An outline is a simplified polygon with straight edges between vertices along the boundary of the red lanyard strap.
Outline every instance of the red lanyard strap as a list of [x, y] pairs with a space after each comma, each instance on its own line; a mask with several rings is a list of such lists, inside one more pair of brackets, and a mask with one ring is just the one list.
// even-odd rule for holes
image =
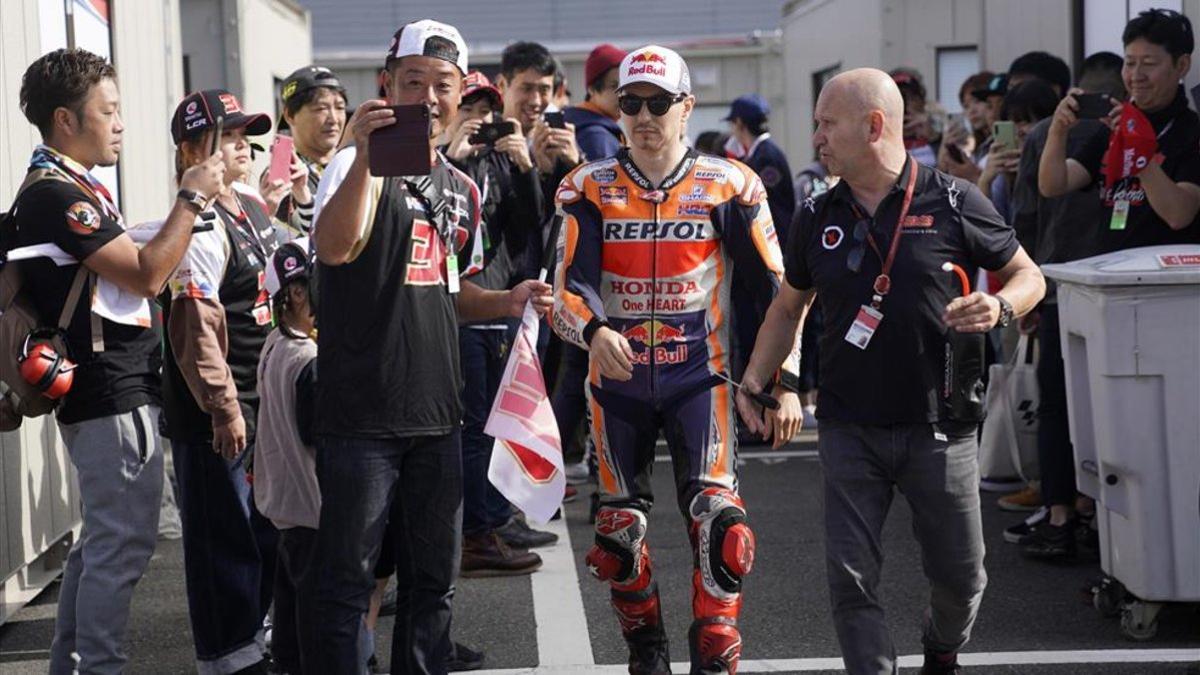
[[876, 278], [873, 285], [872, 307], [878, 309], [883, 299], [891, 291], [891, 283], [890, 272], [894, 263], [902, 233], [903, 224], [911, 205], [917, 174], [919, 167], [910, 155], [908, 162], [910, 172], [900, 213], [896, 223], [893, 236], [887, 257], [883, 259], [879, 248], [869, 230], [867, 234], [868, 242], [880, 257], [883, 263], [881, 272]]

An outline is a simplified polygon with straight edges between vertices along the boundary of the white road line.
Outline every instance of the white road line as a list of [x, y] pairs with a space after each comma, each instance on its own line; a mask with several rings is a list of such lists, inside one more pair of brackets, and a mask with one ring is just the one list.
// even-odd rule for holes
[[543, 567], [531, 576], [532, 594], [536, 626], [539, 664], [549, 672], [564, 672], [564, 668], [579, 666], [587, 667], [594, 663], [589, 632], [568, 530], [564, 517], [549, 523], [544, 529], [557, 534], [559, 539], [555, 546], [537, 551], [543, 560]]
[[[1200, 649], [1123, 649], [1113, 650], [1047, 651], [964, 653], [959, 656], [960, 665], [967, 666], [1098, 664], [1113, 663], [1183, 663], [1200, 660]], [[762, 660], [742, 660], [738, 673], [809, 672], [827, 670], [839, 670], [843, 667], [841, 657], [827, 658], [778, 659]], [[622, 664], [604, 665], [558, 665], [550, 668], [544, 665], [536, 668], [500, 669], [478, 671], [478, 675], [606, 675], [619, 675], [627, 672], [627, 666]], [[907, 655], [900, 658], [900, 666], [907, 668], [920, 667], [924, 659], [922, 655]], [[672, 663], [673, 672], [687, 672], [689, 663]]]

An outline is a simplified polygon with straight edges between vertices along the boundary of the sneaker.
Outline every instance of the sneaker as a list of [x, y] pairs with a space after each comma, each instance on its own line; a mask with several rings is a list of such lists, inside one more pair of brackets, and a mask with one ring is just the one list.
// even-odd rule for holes
[[576, 501], [579, 495], [578, 489], [572, 485], [568, 484], [565, 488], [563, 500], [563, 503], [570, 503]]
[[1077, 524], [1074, 519], [1064, 524], [1056, 526], [1047, 521], [1035, 529], [1022, 549], [1022, 553], [1029, 558], [1050, 561], [1061, 561], [1073, 559], [1077, 553], [1076, 538], [1076, 530]]
[[802, 429], [811, 430], [816, 430], [818, 427], [818, 421], [815, 416], [816, 406], [806, 406], [803, 408]]
[[511, 549], [496, 532], [492, 531], [484, 534], [468, 536], [464, 537], [460, 576], [466, 578], [524, 575], [532, 573], [541, 567], [542, 561], [538, 555], [527, 551]]
[[455, 672], [472, 671], [481, 669], [485, 659], [484, 653], [469, 648], [457, 642], [452, 642], [450, 652], [446, 663], [448, 672]]
[[955, 675], [962, 672], [961, 668], [957, 662], [957, 652], [951, 652], [947, 653], [937, 652], [927, 649], [924, 651], [924, 663], [920, 672], [923, 675]]
[[589, 480], [590, 471], [587, 460], [585, 459], [577, 463], [568, 464], [563, 468], [568, 485], [577, 485], [587, 483]]
[[1035, 528], [1048, 519], [1049, 515], [1049, 508], [1043, 506], [1036, 511], [1030, 516], [1020, 523], [1005, 529], [1003, 537], [1005, 541], [1012, 544], [1022, 545], [1027, 543]]
[[397, 590], [394, 586], [393, 588], [386, 590], [381, 599], [379, 616], [388, 616], [395, 615], [397, 611]]
[[1035, 511], [1042, 506], [1043, 502], [1039, 490], [1032, 486], [1026, 486], [1023, 490], [1000, 498], [997, 503], [1001, 510], [1013, 512], [1031, 512]]
[[553, 545], [558, 541], [558, 536], [554, 533], [536, 530], [532, 528], [520, 517], [514, 516], [504, 525], [496, 529], [496, 532], [509, 547], [520, 549], [528, 549]]

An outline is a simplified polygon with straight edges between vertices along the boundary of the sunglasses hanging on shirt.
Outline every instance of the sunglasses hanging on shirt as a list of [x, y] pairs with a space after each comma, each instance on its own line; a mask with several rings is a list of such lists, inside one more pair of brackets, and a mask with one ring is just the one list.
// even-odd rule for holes
[[621, 112], [630, 116], [637, 116], [642, 109], [644, 103], [653, 116], [664, 116], [673, 105], [687, 99], [687, 94], [670, 95], [666, 94], [661, 94], [649, 97], [642, 97], [631, 94], [622, 94], [617, 101]]

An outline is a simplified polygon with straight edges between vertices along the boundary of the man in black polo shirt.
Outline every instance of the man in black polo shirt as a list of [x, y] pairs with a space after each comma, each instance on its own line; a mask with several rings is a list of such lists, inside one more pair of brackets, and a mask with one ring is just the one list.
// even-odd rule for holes
[[388, 50], [385, 77], [387, 100], [371, 100], [360, 105], [351, 129], [356, 144], [339, 152], [325, 170], [317, 196], [316, 251], [319, 259], [317, 433], [317, 468], [323, 500], [316, 554], [321, 575], [316, 588], [321, 625], [321, 673], [361, 673], [369, 654], [359, 652], [360, 627], [374, 583], [372, 569], [388, 519], [395, 528], [398, 596], [407, 600], [395, 621], [391, 673], [444, 673], [449, 641], [450, 605], [460, 552], [462, 489], [460, 425], [463, 416], [457, 322], [520, 315], [530, 297], [543, 312], [550, 307], [549, 285], [529, 279], [510, 290], [484, 290], [460, 277], [478, 271], [472, 246], [479, 226], [480, 192], [472, 181], [434, 150], [429, 176], [376, 178], [368, 170], [369, 135], [375, 130], [396, 122], [389, 105], [424, 104], [431, 108], [431, 144], [457, 115], [467, 66], [467, 48], [456, 28], [427, 19], [401, 27]]
[[16, 249], [42, 248], [46, 255], [19, 261], [24, 290], [44, 321], [57, 321], [76, 282], [85, 284], [66, 329], [67, 356], [77, 364], [73, 384], [57, 409], [58, 428], [77, 473], [83, 526], [65, 564], [48, 672], [121, 673], [127, 660], [122, 644], [133, 592], [154, 551], [164, 476], [158, 430], [161, 354], [147, 299], [157, 295], [188, 248], [196, 213], [221, 187], [225, 168], [219, 152], [181, 175], [180, 192], [160, 232], [140, 249], [125, 231], [122, 216], [105, 186], [90, 173], [94, 167], [115, 165], [124, 137], [115, 69], [102, 58], [86, 51], [60, 49], [40, 57], [24, 72], [19, 104], [27, 119], [38, 128], [44, 143], [35, 149], [24, 184], [12, 207], [14, 229], [2, 233], [4, 250], [17, 260]]
[[[799, 208], [786, 255], [787, 281], [767, 313], [742, 385], [750, 392], [760, 391], [791, 350], [796, 332], [815, 296], [819, 298], [825, 321], [820, 347], [819, 448], [825, 479], [826, 552], [834, 618], [847, 670], [855, 674], [898, 673], [896, 658], [877, 590], [882, 564], [882, 529], [896, 487], [908, 498], [932, 593], [924, 629], [925, 673], [957, 673], [956, 652], [968, 639], [986, 581], [978, 483], [976, 428], [981, 419], [982, 333], [1030, 310], [1045, 292], [1042, 276], [988, 201], [972, 184], [919, 164], [904, 150], [903, 100], [897, 87], [882, 70], [860, 69], [837, 75], [820, 93], [814, 142], [824, 163], [842, 180], [834, 189]], [[965, 292], [961, 286], [981, 267], [995, 271], [1005, 286], [995, 295]], [[741, 393], [737, 404], [752, 430], [760, 426], [760, 408]], [[941, 271], [947, 262], [965, 274]]]

